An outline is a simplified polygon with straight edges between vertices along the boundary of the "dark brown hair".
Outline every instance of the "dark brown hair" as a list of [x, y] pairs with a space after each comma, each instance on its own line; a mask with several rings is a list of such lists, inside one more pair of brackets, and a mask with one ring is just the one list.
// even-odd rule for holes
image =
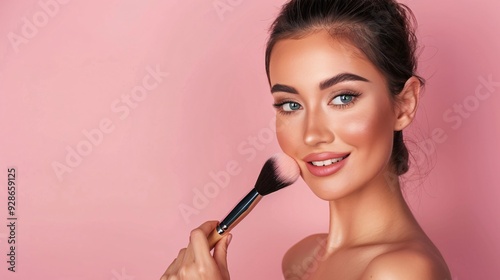
[[[416, 22], [414, 15], [408, 7], [393, 0], [292, 0], [283, 5], [280, 13], [271, 26], [270, 31], [270, 37], [267, 43], [265, 59], [266, 71], [269, 82], [270, 57], [273, 47], [279, 40], [302, 37], [320, 29], [327, 29], [333, 38], [347, 41], [356, 47], [384, 74], [389, 89], [393, 97], [401, 92], [407, 80], [413, 76], [417, 77], [424, 86], [425, 80], [416, 74], [417, 64], [416, 54], [417, 40], [414, 29]], [[409, 156], [403, 137], [403, 131], [395, 131], [391, 159], [395, 174], [401, 175], [407, 172], [409, 168], [408, 160]]]

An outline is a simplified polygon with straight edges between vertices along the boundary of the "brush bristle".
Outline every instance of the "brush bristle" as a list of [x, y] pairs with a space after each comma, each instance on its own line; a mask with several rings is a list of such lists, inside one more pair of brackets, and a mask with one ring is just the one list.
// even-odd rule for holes
[[255, 185], [255, 188], [260, 195], [264, 196], [274, 192], [290, 185], [294, 183], [298, 179], [300, 172], [299, 168], [296, 162], [290, 157], [284, 154], [277, 154], [267, 160], [262, 169]]

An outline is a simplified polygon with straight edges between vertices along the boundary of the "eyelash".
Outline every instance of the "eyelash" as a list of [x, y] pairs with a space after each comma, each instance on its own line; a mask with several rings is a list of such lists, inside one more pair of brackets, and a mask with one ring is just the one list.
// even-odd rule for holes
[[[341, 109], [345, 109], [353, 105], [357, 101], [357, 97], [358, 97], [362, 94], [357, 92], [351, 91], [347, 91], [333, 97], [329, 103], [330, 103], [336, 98], [340, 96], [349, 96], [353, 97], [352, 101], [346, 104], [331, 104], [335, 107]], [[284, 115], [289, 115], [294, 113], [296, 111], [284, 111], [282, 107], [284, 105], [290, 103], [294, 103], [299, 104], [302, 108], [302, 104], [301, 106], [300, 103], [293, 101], [289, 100], [285, 100], [283, 101], [278, 103], [274, 103], [272, 107], [276, 108], [277, 112]]]

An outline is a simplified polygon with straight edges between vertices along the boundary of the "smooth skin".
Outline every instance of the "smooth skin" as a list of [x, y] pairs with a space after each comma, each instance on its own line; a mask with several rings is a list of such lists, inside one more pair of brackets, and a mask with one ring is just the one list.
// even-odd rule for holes
[[[325, 30], [319, 30], [299, 39], [287, 39], [277, 42], [271, 55], [270, 68], [270, 78], [277, 114], [277, 137], [282, 150], [297, 161], [304, 181], [318, 197], [329, 202], [330, 216], [329, 233], [309, 236], [295, 245], [284, 255], [283, 266], [284, 279], [366, 279], [451, 280], [450, 273], [442, 256], [415, 220], [401, 193], [399, 182], [390, 161], [394, 131], [402, 130], [413, 121], [418, 106], [421, 84], [415, 76], [408, 79], [402, 91], [396, 96], [391, 96], [384, 75], [356, 48], [347, 42], [335, 40]], [[314, 176], [307, 168], [308, 163], [304, 159], [308, 154], [325, 152], [349, 153], [342, 168], [330, 176]], [[344, 78], [337, 83], [321, 89], [320, 85], [334, 77], [348, 77], [356, 76], [363, 79]]]

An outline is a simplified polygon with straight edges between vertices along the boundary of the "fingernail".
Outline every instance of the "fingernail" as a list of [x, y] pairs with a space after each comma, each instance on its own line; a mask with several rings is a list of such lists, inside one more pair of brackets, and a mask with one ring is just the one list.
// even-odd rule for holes
[[227, 242], [226, 240], [227, 243], [227, 247], [230, 243], [232, 238], [232, 234], [229, 234], [227, 238]]

